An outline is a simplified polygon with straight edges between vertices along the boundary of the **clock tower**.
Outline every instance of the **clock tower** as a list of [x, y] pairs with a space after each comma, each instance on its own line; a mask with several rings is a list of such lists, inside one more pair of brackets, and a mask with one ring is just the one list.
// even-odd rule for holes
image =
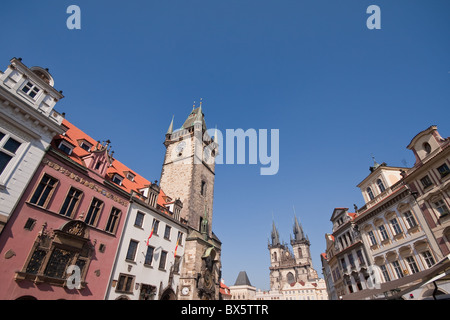
[[190, 231], [186, 238], [184, 254], [181, 267], [180, 282], [177, 295], [179, 299], [193, 300], [202, 299], [219, 299], [220, 273], [221, 266], [220, 259], [221, 242], [212, 231], [215, 166], [214, 159], [218, 151], [218, 145], [210, 135], [207, 129], [201, 103], [199, 107], [195, 109], [195, 105], [180, 129], [174, 130], [174, 120], [173, 118], [165, 137], [164, 145], [166, 149], [160, 182], [160, 186], [166, 195], [173, 199], [178, 198], [182, 201], [183, 207], [180, 213], [181, 219], [187, 221]]

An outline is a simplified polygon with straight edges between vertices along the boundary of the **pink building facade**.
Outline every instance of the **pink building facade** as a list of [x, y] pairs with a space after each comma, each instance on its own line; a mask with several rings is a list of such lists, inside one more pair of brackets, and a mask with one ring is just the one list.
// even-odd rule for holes
[[71, 125], [66, 123], [69, 127], [66, 136], [55, 137], [52, 148], [47, 152], [2, 233], [0, 237], [0, 300], [30, 299], [47, 300], [65, 299], [70, 300], [103, 300], [109, 280], [129, 203], [130, 195], [122, 183], [114, 182], [114, 160], [107, 145], [100, 145], [87, 136], [74, 138], [70, 131]]

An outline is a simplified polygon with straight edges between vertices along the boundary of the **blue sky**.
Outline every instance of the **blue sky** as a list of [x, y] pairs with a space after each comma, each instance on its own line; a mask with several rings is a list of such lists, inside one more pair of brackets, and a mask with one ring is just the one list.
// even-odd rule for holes
[[[255, 287], [269, 289], [269, 257], [267, 246], [273, 217], [283, 240], [287, 242], [293, 226], [293, 207], [311, 241], [314, 267], [321, 273], [320, 255], [325, 249], [325, 233], [331, 232], [330, 218], [334, 207], [363, 206], [363, 198], [356, 185], [368, 175], [373, 153], [377, 161], [395, 166], [414, 165], [414, 156], [406, 147], [414, 135], [432, 125], [437, 125], [442, 136], [449, 137], [450, 73], [450, 2], [443, 0], [370, 0], [272, 0], [97, 1], [22, 1], [20, 6], [12, 2], [2, 3], [0, 66], [4, 71], [12, 57], [21, 57], [26, 65], [48, 67], [55, 80], [55, 88], [63, 91], [65, 98], [57, 104], [57, 111], [66, 113], [67, 119], [96, 139], [110, 139], [117, 158], [149, 180], [159, 179], [164, 155], [163, 139], [171, 119], [175, 114], [175, 126], [179, 128], [191, 110], [193, 102], [202, 98], [207, 126], [222, 129], [280, 129], [280, 166], [278, 174], [273, 176], [259, 176], [260, 165], [217, 165], [216, 172], [213, 230], [223, 242], [223, 274], [226, 284], [233, 285], [240, 270], [245, 270]], [[81, 30], [70, 30], [66, 28], [67, 6], [75, 4], [81, 8]], [[373, 3], [381, 8], [381, 30], [368, 30], [366, 8]]]

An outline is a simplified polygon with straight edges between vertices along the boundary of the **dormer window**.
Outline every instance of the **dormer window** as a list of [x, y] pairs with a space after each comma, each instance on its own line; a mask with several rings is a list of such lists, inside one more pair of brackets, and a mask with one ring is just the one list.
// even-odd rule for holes
[[67, 141], [62, 140], [59, 145], [58, 148], [62, 151], [68, 155], [72, 155], [71, 154], [73, 150], [73, 146], [66, 142]]
[[37, 94], [39, 93], [40, 89], [33, 84], [29, 81], [28, 80], [22, 89], [22, 91], [30, 97], [34, 99]]
[[80, 147], [83, 149], [89, 152], [90, 152], [91, 149], [93, 145], [88, 142], [84, 140], [82, 142], [81, 140]]
[[132, 181], [133, 182], [134, 182], [135, 176], [135, 175], [130, 172], [128, 172], [126, 176], [128, 180]]
[[112, 177], [112, 181], [120, 186], [122, 185], [123, 179], [122, 177], [117, 174], [114, 174], [113, 179]]

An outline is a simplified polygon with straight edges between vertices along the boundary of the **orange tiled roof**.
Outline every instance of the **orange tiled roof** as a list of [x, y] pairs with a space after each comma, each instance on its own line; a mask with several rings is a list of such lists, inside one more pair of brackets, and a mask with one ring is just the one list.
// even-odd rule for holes
[[[83, 149], [80, 145], [83, 140], [95, 147], [98, 142], [71, 123], [67, 120], [65, 118], [62, 124], [68, 128], [64, 135], [55, 136], [52, 142], [52, 146], [57, 150], [62, 139], [74, 146], [71, 155], [64, 154], [67, 156], [73, 161], [81, 165], [86, 167], [83, 158], [91, 153]], [[123, 177], [122, 185], [116, 185], [130, 194], [132, 190], [138, 192], [152, 183], [135, 172], [121, 162], [114, 158], [113, 159], [112, 164], [107, 170], [105, 179], [112, 181], [111, 180], [115, 173]], [[161, 189], [157, 202], [159, 205], [163, 206], [167, 204], [166, 195]], [[127, 172], [131, 172], [134, 176], [133, 182], [125, 177]]]

